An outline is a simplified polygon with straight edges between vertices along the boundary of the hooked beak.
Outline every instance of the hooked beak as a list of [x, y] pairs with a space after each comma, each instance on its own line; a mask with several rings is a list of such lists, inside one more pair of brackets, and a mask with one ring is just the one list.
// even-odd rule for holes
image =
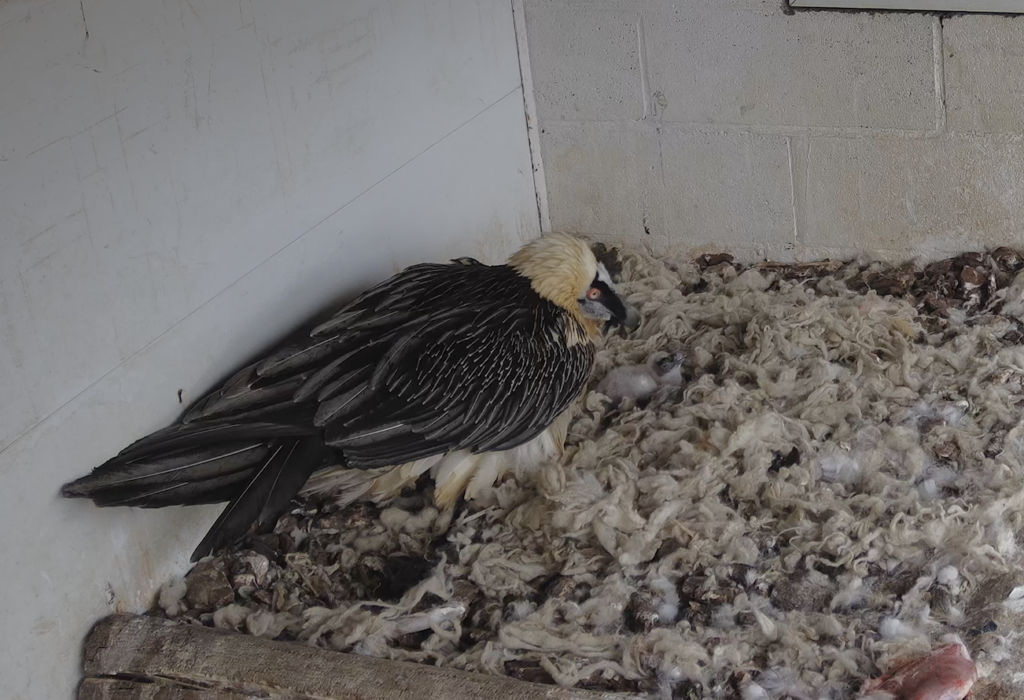
[[638, 329], [642, 322], [642, 318], [638, 311], [632, 306], [624, 301], [622, 301], [624, 313], [614, 315], [605, 325], [604, 331], [606, 332], [615, 326], [621, 326], [627, 333], [631, 333]]
[[627, 332], [631, 333], [638, 329], [642, 322], [642, 318], [638, 311], [634, 307], [627, 303], [623, 302], [626, 312], [625, 316], [620, 322]]

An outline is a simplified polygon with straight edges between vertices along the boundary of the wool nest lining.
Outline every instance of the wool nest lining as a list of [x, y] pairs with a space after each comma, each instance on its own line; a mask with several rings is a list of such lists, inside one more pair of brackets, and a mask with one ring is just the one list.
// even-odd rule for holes
[[[572, 421], [563, 460], [506, 479], [482, 499], [439, 514], [424, 483], [389, 505], [298, 502], [270, 534], [251, 536], [234, 550], [202, 561], [184, 579], [165, 585], [151, 614], [377, 657], [426, 663], [559, 685], [632, 693], [641, 697], [848, 700], [858, 697], [861, 682], [955, 634], [967, 643], [990, 697], [1020, 697], [1023, 602], [1020, 541], [1024, 522], [1024, 278], [1022, 257], [1004, 249], [917, 268], [864, 263], [742, 266], [721, 255], [690, 261], [654, 258], [637, 249], [612, 252], [621, 290], [646, 318], [632, 337], [609, 336], [599, 348], [595, 376]], [[644, 363], [651, 352], [685, 352], [685, 383], [639, 401], [615, 403], [592, 388], [613, 368]]]

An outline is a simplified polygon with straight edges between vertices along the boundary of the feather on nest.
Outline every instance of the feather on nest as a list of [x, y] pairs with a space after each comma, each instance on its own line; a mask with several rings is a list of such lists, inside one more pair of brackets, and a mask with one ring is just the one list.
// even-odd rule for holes
[[1024, 528], [1024, 335], [1024, 277], [1015, 277], [1024, 260], [1004, 251], [913, 269], [861, 263], [742, 267], [721, 256], [690, 263], [622, 253], [623, 290], [646, 318], [643, 330], [631, 338], [610, 337], [599, 352], [594, 385], [613, 367], [643, 363], [651, 352], [686, 350], [694, 364], [687, 386], [638, 406], [628, 399], [617, 405], [595, 391], [586, 394], [570, 427], [564, 459], [507, 481], [454, 515], [433, 509], [430, 494], [413, 490], [388, 507], [302, 503], [279, 521], [274, 534], [252, 538], [235, 551], [200, 563], [186, 579], [166, 586], [153, 613], [373, 656], [424, 662], [535, 681], [669, 698], [794, 698], [846, 700], [856, 697], [862, 681], [934, 646], [947, 633], [962, 635], [990, 688], [1011, 687], [1022, 650], [1006, 632], [1024, 621], [1021, 533]]

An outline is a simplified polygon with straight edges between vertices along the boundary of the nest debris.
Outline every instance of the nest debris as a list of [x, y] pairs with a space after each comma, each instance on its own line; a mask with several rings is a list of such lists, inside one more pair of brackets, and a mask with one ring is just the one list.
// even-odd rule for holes
[[605, 340], [591, 387], [613, 367], [642, 363], [655, 350], [688, 354], [686, 383], [638, 405], [628, 399], [617, 405], [591, 389], [571, 425], [564, 459], [503, 482], [486, 500], [439, 514], [426, 481], [384, 509], [364, 502], [341, 510], [329, 502], [298, 502], [270, 534], [252, 535], [237, 548], [200, 562], [185, 578], [165, 585], [151, 614], [343, 651], [511, 676], [524, 680], [666, 698], [743, 698], [847, 700], [857, 697], [862, 682], [956, 634], [966, 642], [984, 678], [975, 695], [984, 698], [1019, 697], [1023, 650], [1010, 631], [1024, 622], [1021, 538], [1024, 531], [1024, 255], [1008, 249], [960, 256], [922, 267], [860, 262], [740, 265], [723, 255], [680, 262], [602, 248], [599, 252], [646, 320], [639, 334]]

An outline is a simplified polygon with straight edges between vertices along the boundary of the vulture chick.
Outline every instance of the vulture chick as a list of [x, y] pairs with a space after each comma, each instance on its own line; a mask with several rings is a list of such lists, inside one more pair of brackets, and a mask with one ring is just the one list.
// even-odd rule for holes
[[597, 387], [597, 391], [618, 402], [626, 398], [636, 401], [644, 399], [654, 394], [661, 387], [680, 387], [683, 383], [681, 367], [686, 356], [681, 352], [670, 353], [659, 351], [651, 354], [644, 364], [620, 366], [610, 371]]

